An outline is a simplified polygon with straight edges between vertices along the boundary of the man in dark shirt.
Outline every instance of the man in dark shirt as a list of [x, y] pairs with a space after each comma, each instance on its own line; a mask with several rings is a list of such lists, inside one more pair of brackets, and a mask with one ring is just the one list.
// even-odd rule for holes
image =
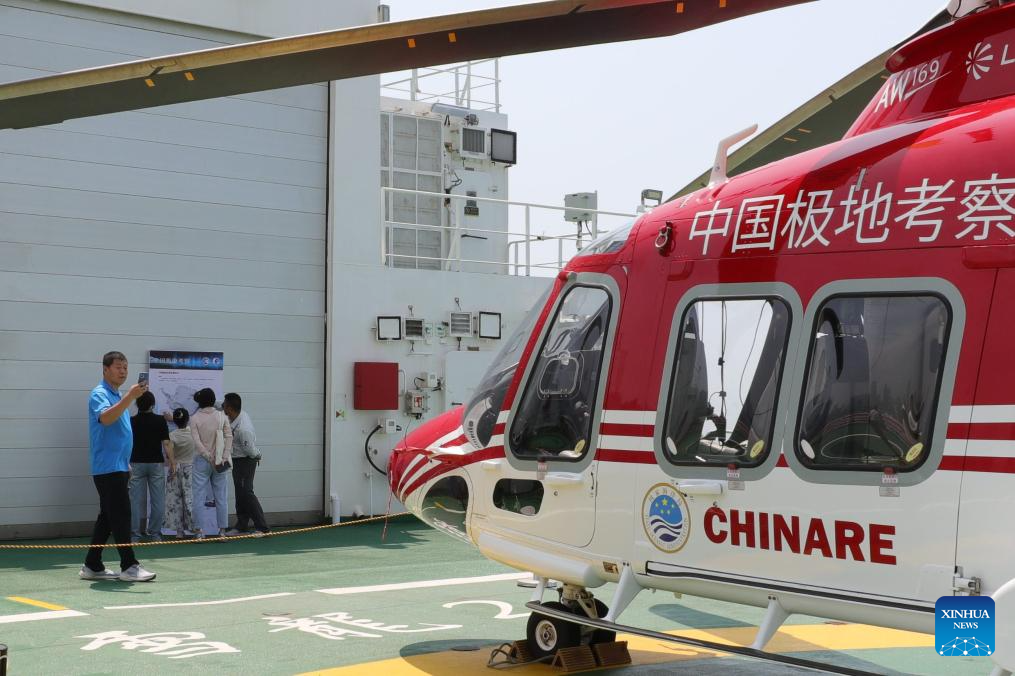
[[151, 392], [145, 392], [136, 401], [138, 413], [130, 419], [133, 436], [133, 446], [130, 460], [131, 474], [129, 489], [131, 504], [131, 538], [134, 543], [141, 539], [140, 523], [142, 516], [148, 513], [147, 526], [147, 536], [153, 540], [160, 540], [164, 515], [166, 476], [164, 465], [168, 459], [170, 476], [176, 469], [166, 419], [153, 413], [155, 398]]

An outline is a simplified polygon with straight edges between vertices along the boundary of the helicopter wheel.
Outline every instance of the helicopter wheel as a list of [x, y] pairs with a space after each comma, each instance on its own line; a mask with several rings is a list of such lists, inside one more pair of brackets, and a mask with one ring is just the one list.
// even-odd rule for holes
[[[581, 626], [572, 622], [550, 617], [534, 612], [529, 617], [527, 626], [526, 635], [530, 650], [534, 658], [541, 658], [554, 655], [559, 649], [578, 646], [581, 642]], [[569, 611], [564, 604], [558, 602], [547, 602], [545, 606], [556, 610]]]
[[[616, 632], [611, 630], [595, 628], [591, 633], [589, 641], [589, 645], [604, 643], [611, 643], [616, 641]], [[594, 599], [597, 615], [600, 619], [605, 617], [610, 609], [604, 603], [598, 599]]]

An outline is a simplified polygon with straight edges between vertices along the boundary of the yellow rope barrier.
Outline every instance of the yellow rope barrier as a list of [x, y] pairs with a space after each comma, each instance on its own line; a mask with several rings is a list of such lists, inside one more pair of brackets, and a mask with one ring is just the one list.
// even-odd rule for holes
[[177, 539], [119, 544], [114, 543], [94, 544], [0, 544], [0, 550], [40, 550], [63, 549], [111, 548], [126, 547], [142, 547], [234, 541], [246, 539], [259, 539], [284, 535], [288, 535], [369, 523], [409, 515], [410, 511], [343, 522], [264, 533], [219, 537], [196, 539]]

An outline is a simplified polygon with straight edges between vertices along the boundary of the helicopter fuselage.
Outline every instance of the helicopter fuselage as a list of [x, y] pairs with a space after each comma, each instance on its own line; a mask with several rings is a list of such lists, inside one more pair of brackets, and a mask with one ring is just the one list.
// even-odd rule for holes
[[588, 247], [563, 270], [514, 345], [506, 345], [497, 378], [487, 378], [475, 400], [420, 427], [392, 453], [390, 478], [394, 494], [425, 521], [477, 546], [488, 558], [588, 589], [619, 580], [627, 567], [640, 586], [767, 607], [775, 597], [786, 611], [933, 633], [935, 601], [942, 596], [995, 593], [1015, 577], [1015, 540], [1006, 534], [1015, 514], [1015, 362], [1011, 357], [1015, 317], [1015, 7], [1008, 4], [967, 17], [904, 46], [888, 63], [893, 73], [845, 138], [680, 197], [643, 216], [626, 232]]

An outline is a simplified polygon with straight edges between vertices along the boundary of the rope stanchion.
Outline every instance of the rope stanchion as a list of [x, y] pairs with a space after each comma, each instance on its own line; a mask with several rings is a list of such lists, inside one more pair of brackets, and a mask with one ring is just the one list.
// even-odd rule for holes
[[189, 544], [200, 544], [214, 542], [229, 542], [247, 539], [261, 539], [309, 532], [369, 523], [408, 515], [412, 512], [402, 512], [357, 520], [264, 533], [196, 539], [179, 539], [119, 544], [115, 543], [95, 544], [0, 544], [0, 550], [42, 550], [65, 549], [114, 548], [125, 547], [146, 547]]

